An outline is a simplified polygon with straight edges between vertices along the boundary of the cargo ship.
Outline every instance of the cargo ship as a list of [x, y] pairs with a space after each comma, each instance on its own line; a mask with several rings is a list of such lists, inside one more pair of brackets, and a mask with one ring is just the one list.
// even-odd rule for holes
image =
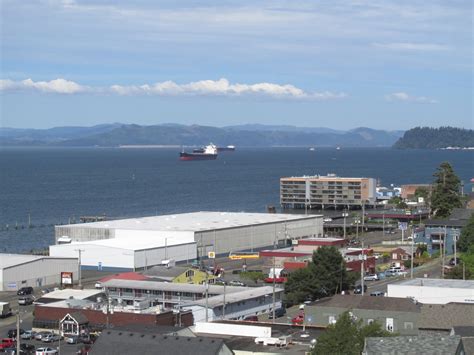
[[214, 144], [210, 143], [210, 144], [203, 148], [198, 149], [194, 149], [192, 153], [184, 152], [185, 151], [180, 152], [180, 157], [179, 155], [180, 160], [184, 161], [203, 160], [215, 160], [218, 156], [217, 152], [218, 152], [217, 148]]

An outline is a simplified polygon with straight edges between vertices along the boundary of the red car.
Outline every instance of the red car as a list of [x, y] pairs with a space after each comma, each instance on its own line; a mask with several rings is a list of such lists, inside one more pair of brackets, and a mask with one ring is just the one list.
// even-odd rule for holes
[[15, 347], [15, 341], [11, 338], [3, 338], [1, 341], [0, 345], [0, 349], [5, 349]]
[[305, 317], [303, 313], [301, 313], [292, 318], [292, 324], [295, 325], [300, 325], [304, 323]]

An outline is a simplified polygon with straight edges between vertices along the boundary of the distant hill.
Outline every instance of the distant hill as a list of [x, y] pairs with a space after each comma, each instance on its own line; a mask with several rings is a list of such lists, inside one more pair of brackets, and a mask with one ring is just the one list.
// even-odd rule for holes
[[218, 145], [227, 145], [231, 144], [241, 147], [245, 146], [250, 147], [289, 146], [302, 147], [330, 147], [334, 146], [353, 147], [389, 147], [402, 135], [403, 131], [386, 131], [367, 128], [359, 128], [349, 131], [340, 131], [327, 128], [315, 128], [287, 126], [244, 125], [219, 128], [209, 126], [168, 124], [145, 126], [130, 124], [113, 124], [90, 127], [63, 127], [44, 130], [20, 130], [5, 128], [0, 128], [0, 140], [3, 145], [37, 145], [60, 146], [103, 146], [110, 147], [122, 145], [177, 145], [198, 146], [212, 142]]
[[394, 148], [401, 149], [435, 149], [453, 147], [465, 148], [474, 147], [474, 130], [462, 129], [461, 128], [447, 127], [434, 128], [428, 127], [416, 127], [405, 132], [403, 136], [393, 145]]

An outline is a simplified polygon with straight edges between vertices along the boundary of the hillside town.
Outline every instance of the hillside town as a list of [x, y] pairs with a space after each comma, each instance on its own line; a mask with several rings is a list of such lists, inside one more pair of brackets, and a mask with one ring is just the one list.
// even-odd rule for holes
[[442, 163], [431, 183], [384, 187], [371, 177], [339, 177], [334, 174], [280, 178], [280, 209], [269, 205], [267, 213], [223, 212], [206, 211], [114, 220], [89, 216], [80, 222], [55, 226], [54, 242], [44, 254], [0, 254], [0, 352], [11, 354], [363, 354], [474, 354], [474, 191], [467, 191], [448, 163]]

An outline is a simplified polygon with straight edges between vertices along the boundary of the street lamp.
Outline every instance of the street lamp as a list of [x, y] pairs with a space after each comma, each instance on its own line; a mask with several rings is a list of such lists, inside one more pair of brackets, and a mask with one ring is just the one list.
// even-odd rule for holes
[[342, 215], [344, 219], [344, 239], [346, 239], [346, 217], [348, 217], [348, 214], [346, 210], [344, 210], [342, 214]]

